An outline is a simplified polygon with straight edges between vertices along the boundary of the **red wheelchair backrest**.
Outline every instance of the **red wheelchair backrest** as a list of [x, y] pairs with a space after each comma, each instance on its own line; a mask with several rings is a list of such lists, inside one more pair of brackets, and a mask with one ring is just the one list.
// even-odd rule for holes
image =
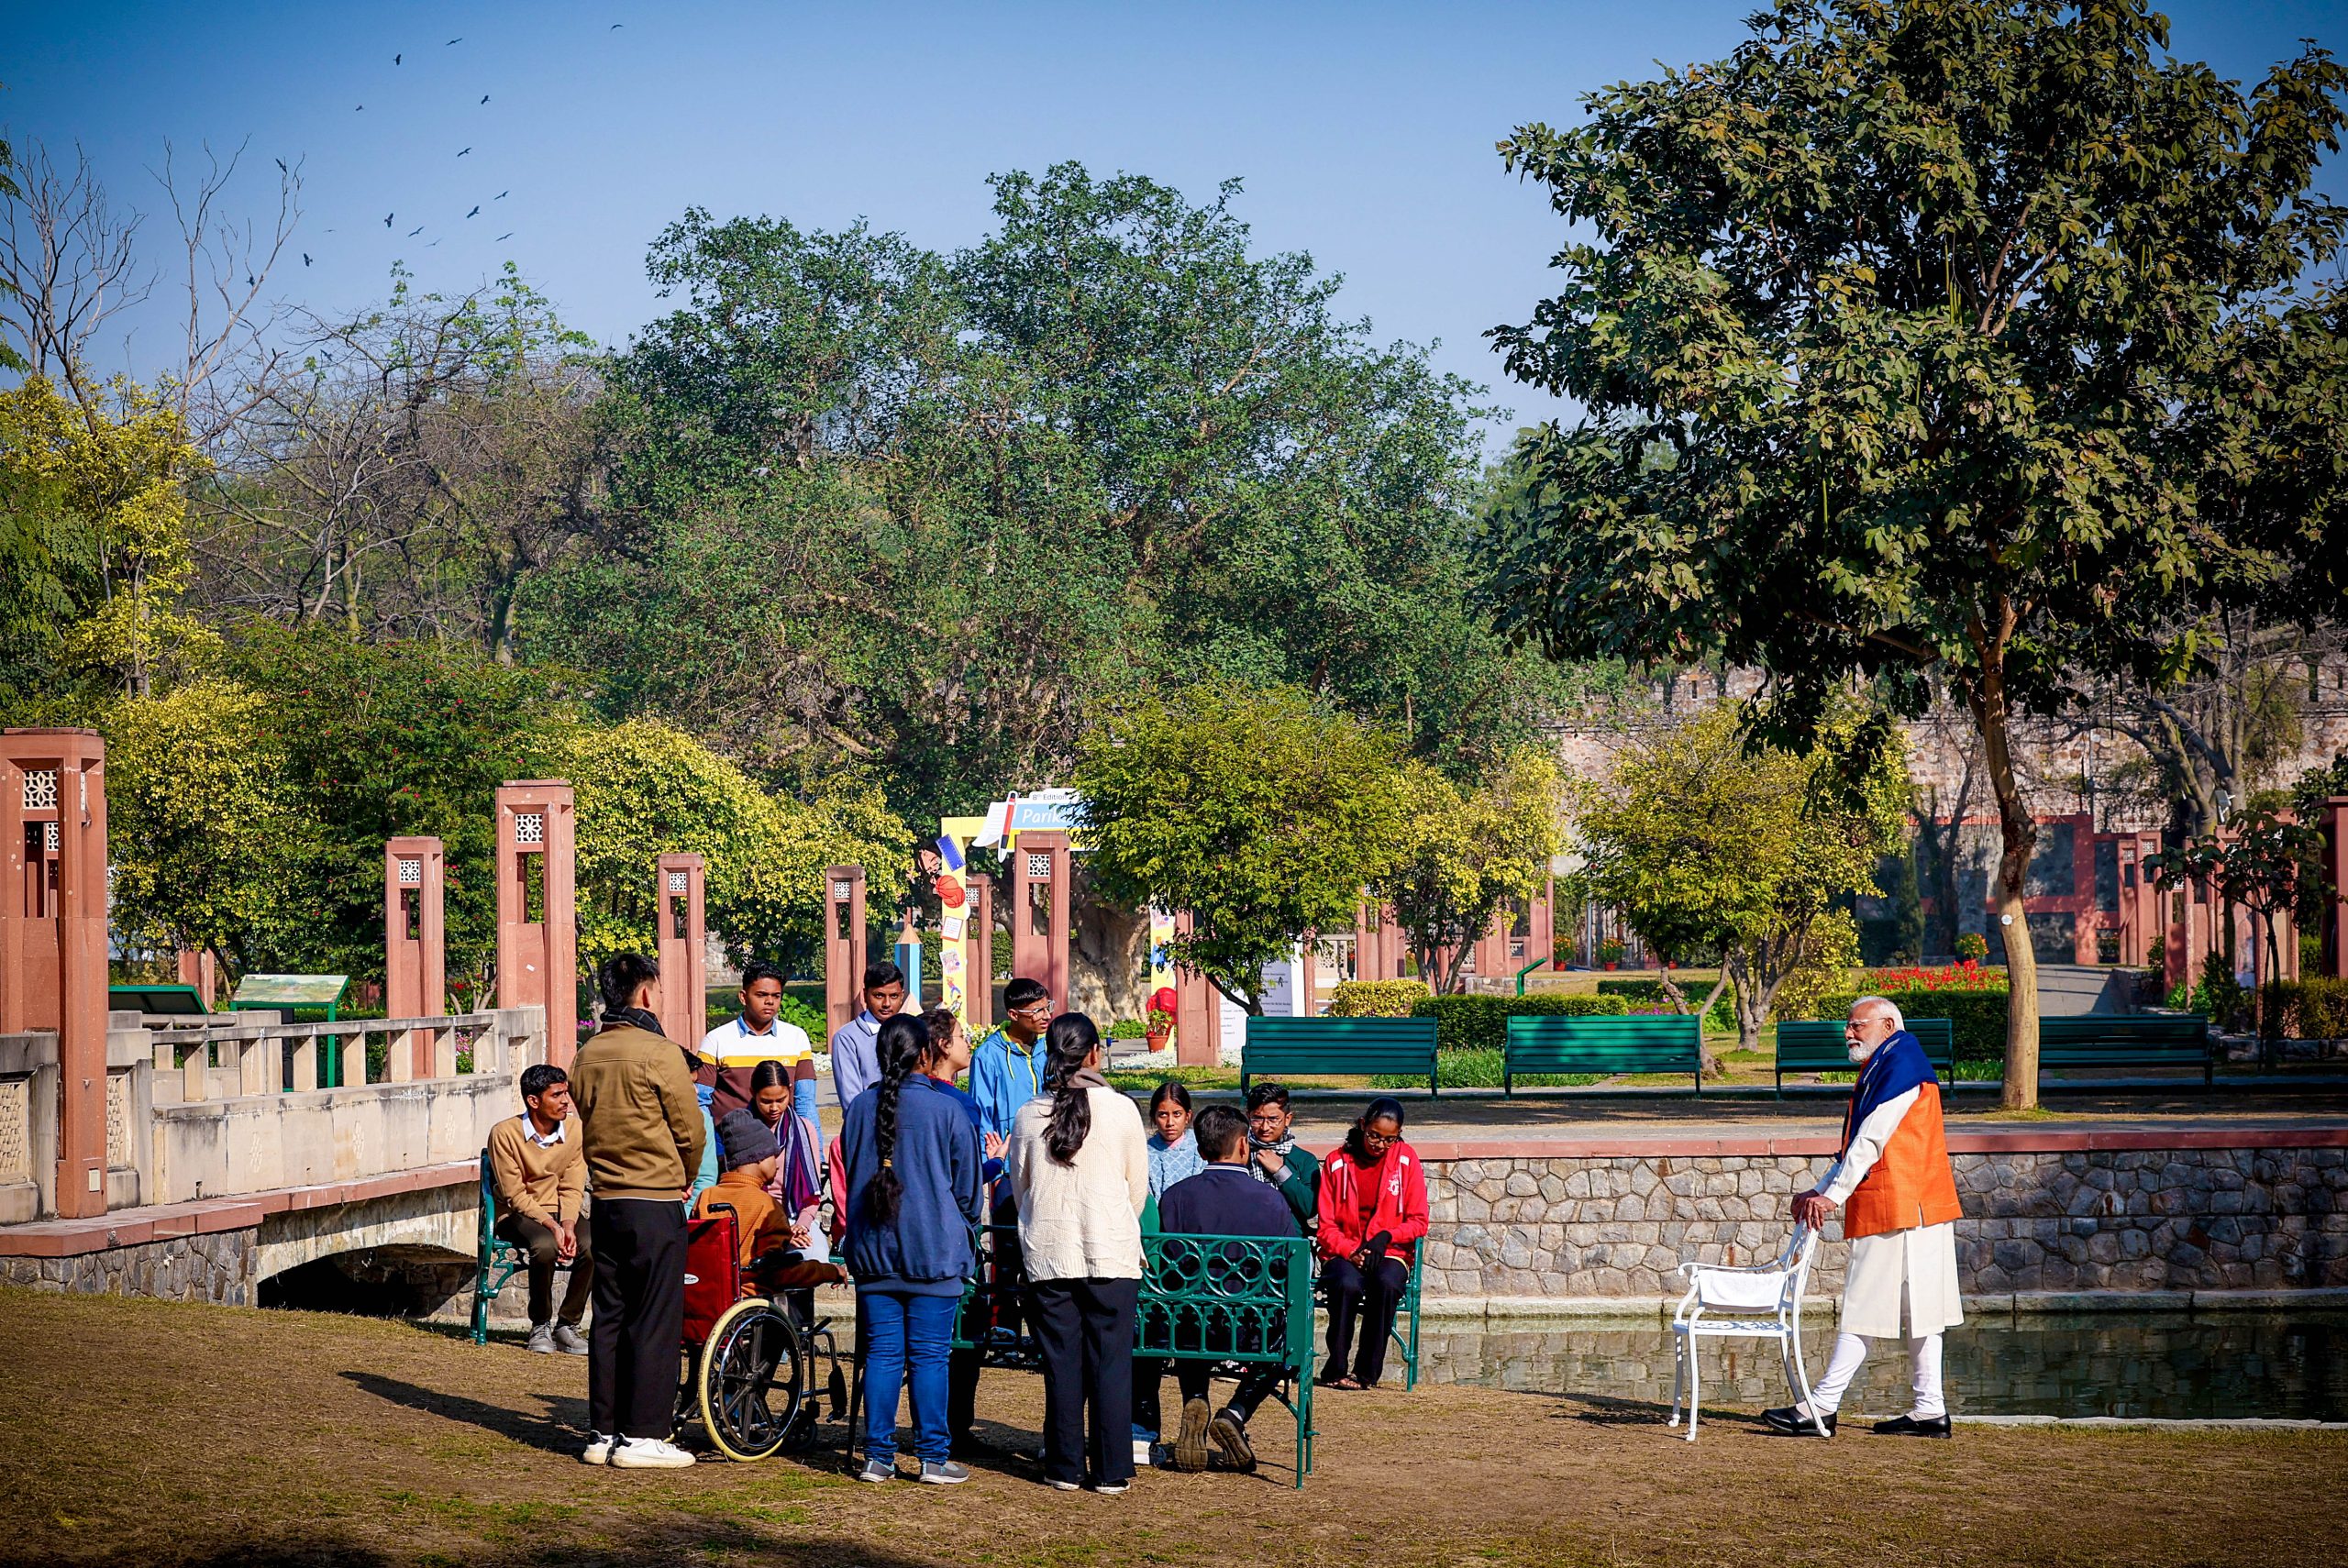
[[730, 1206], [714, 1205], [708, 1217], [689, 1220], [684, 1294], [684, 1341], [696, 1348], [705, 1342], [712, 1328], [738, 1297], [739, 1253], [736, 1212]]

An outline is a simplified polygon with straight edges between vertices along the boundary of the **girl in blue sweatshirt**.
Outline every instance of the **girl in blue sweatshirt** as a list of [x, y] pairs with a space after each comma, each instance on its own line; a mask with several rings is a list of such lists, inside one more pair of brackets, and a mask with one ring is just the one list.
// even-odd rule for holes
[[951, 1485], [968, 1479], [969, 1470], [950, 1459], [947, 1412], [948, 1362], [955, 1312], [976, 1264], [970, 1235], [981, 1214], [982, 1164], [978, 1132], [959, 1099], [919, 1069], [929, 1054], [928, 1033], [918, 1021], [900, 1015], [883, 1021], [876, 1042], [880, 1078], [848, 1105], [841, 1135], [850, 1214], [845, 1260], [857, 1283], [858, 1315], [865, 1339], [866, 1462], [858, 1479], [880, 1483], [895, 1477], [896, 1417], [901, 1391], [910, 1382], [915, 1454], [924, 1482]]

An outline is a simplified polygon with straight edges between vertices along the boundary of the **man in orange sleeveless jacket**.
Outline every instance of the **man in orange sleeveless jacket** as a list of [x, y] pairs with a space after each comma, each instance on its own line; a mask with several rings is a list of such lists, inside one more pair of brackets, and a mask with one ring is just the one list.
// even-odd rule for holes
[[[1954, 1228], [1961, 1209], [1944, 1140], [1940, 1088], [1925, 1052], [1890, 1001], [1871, 996], [1854, 1003], [1845, 1032], [1850, 1055], [1862, 1067], [1845, 1119], [1842, 1156], [1819, 1187], [1793, 1200], [1796, 1221], [1820, 1227], [1840, 1207], [1850, 1253], [1837, 1338], [1829, 1368], [1812, 1390], [1811, 1402], [1830, 1436], [1842, 1397], [1862, 1364], [1871, 1339], [1899, 1336], [1905, 1295], [1913, 1402], [1908, 1413], [1874, 1425], [1877, 1433], [1947, 1438], [1951, 1428], [1940, 1381], [1944, 1330], [1962, 1322]], [[1813, 1432], [1809, 1408], [1799, 1405], [1764, 1412], [1772, 1428], [1793, 1436]]]

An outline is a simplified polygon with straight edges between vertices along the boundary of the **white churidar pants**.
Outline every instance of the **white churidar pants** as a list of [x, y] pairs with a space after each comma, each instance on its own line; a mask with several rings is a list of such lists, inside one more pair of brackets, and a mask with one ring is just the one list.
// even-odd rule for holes
[[1963, 1321], [1953, 1222], [1943, 1222], [1852, 1240], [1838, 1326], [1846, 1333], [1872, 1338], [1897, 1338], [1903, 1332], [1902, 1306], [1905, 1297], [1905, 1331], [1914, 1338], [1936, 1334]]
[[[1919, 1419], [1929, 1419], [1947, 1414], [1942, 1382], [1943, 1335], [1936, 1332], [1913, 1338], [1910, 1343], [1912, 1405], [1907, 1413]], [[1830, 1364], [1822, 1378], [1813, 1386], [1811, 1404], [1816, 1410], [1829, 1415], [1837, 1411], [1844, 1393], [1865, 1360], [1870, 1345], [1868, 1338], [1844, 1331], [1838, 1333]]]

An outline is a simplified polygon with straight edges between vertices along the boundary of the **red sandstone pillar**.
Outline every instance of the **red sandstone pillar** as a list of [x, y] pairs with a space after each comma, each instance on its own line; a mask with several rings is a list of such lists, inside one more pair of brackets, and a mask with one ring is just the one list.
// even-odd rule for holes
[[[442, 1016], [448, 1001], [445, 980], [444, 853], [441, 840], [428, 835], [390, 838], [385, 846], [385, 1012], [390, 1019]], [[437, 1031], [416, 1030], [409, 1032], [409, 1077], [435, 1077]]]
[[689, 1049], [696, 1049], [707, 1029], [707, 984], [704, 912], [704, 863], [698, 854], [660, 855], [657, 866], [657, 957], [661, 970], [659, 1016], [665, 1035]]
[[[1203, 976], [1178, 964], [1176, 967], [1176, 1057], [1178, 1066], [1214, 1066], [1219, 1064], [1220, 995]], [[1192, 916], [1185, 910], [1175, 914], [1177, 936], [1188, 935], [1193, 929]]]
[[2348, 978], [2348, 795], [2327, 798], [2322, 809], [2321, 828], [2325, 839], [2324, 871], [2331, 890], [2323, 927], [2327, 974], [2335, 978]]
[[547, 1027], [547, 1062], [567, 1068], [575, 1055], [579, 1037], [576, 933], [574, 796], [566, 780], [508, 781], [496, 791], [497, 840], [498, 999], [501, 1008], [542, 1007]]
[[6, 855], [5, 889], [0, 889], [0, 1032], [53, 1028], [59, 1035], [60, 1090], [56, 1206], [61, 1218], [94, 1217], [106, 1211], [107, 1000], [106, 828], [103, 740], [91, 730], [47, 729], [0, 731], [0, 854]]
[[968, 974], [966, 984], [966, 1022], [975, 1037], [991, 1028], [993, 917], [993, 878], [987, 874], [972, 871], [966, 878], [969, 891]]
[[1069, 838], [1065, 833], [1033, 831], [1020, 834], [1013, 854], [1012, 902], [1013, 971], [1015, 976], [1038, 980], [1047, 988], [1055, 1009], [1063, 1010], [1068, 1006], [1069, 955]]
[[203, 1009], [208, 1012], [215, 1008], [217, 988], [217, 966], [214, 955], [209, 949], [181, 949], [176, 955], [176, 975], [180, 982], [196, 988]]
[[862, 867], [852, 865], [834, 865], [825, 871], [825, 951], [826, 1041], [855, 1016], [861, 1006], [862, 974], [866, 964], [865, 901], [867, 882]]

